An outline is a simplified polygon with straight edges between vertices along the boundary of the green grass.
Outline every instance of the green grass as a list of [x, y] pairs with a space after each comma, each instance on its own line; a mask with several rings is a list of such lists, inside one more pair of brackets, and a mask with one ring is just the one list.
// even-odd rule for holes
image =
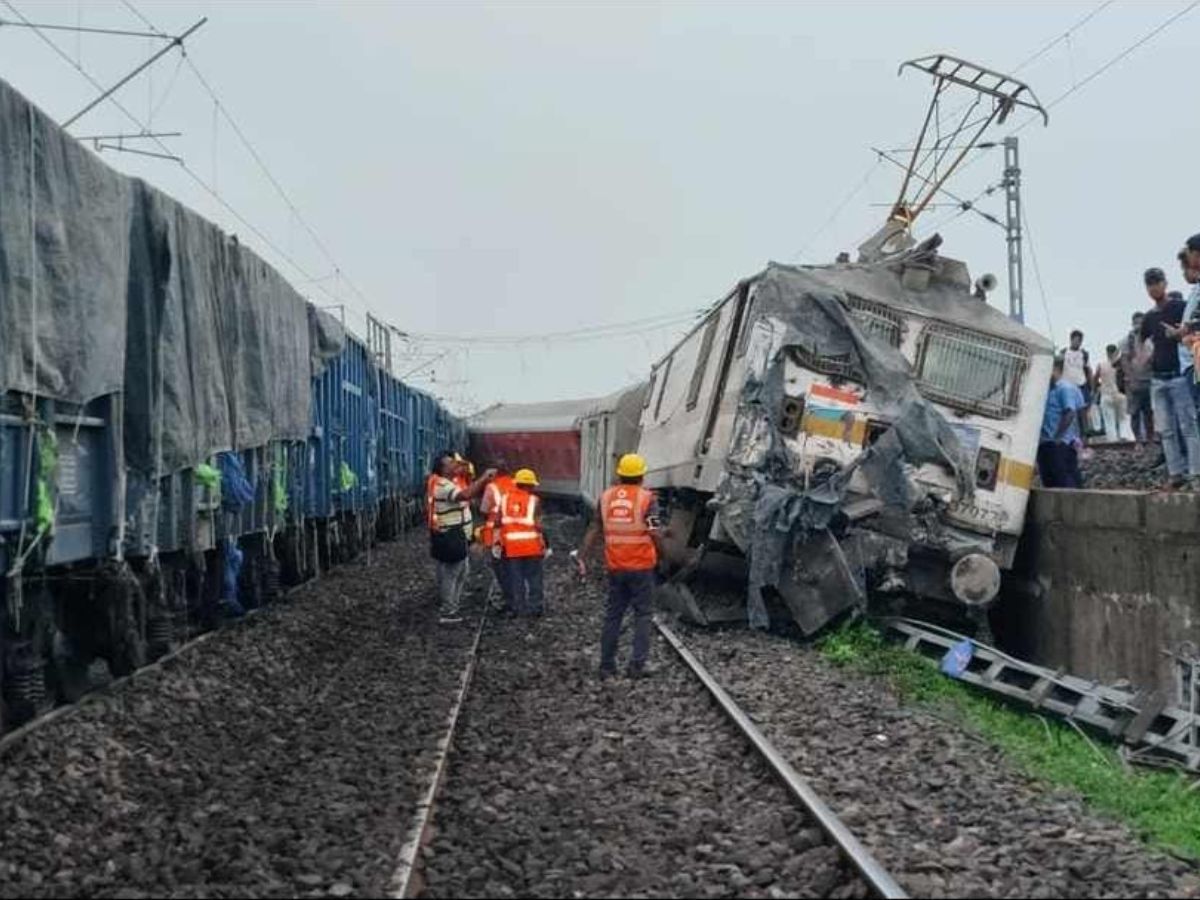
[[878, 632], [863, 624], [853, 624], [823, 639], [819, 649], [830, 662], [885, 679], [904, 701], [927, 707], [964, 724], [976, 734], [1003, 750], [1022, 771], [1051, 785], [1076, 790], [1092, 808], [1125, 820], [1151, 844], [1200, 860], [1200, 789], [1188, 791], [1192, 781], [1178, 773], [1126, 768], [1110, 744], [1089, 740], [1064, 723], [1014, 709], [941, 674], [932, 662], [902, 648], [887, 644]]

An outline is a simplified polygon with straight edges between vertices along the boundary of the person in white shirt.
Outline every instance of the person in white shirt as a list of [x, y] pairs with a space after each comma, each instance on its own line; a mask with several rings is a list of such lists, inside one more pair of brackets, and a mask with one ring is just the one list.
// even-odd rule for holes
[[1095, 392], [1098, 396], [1104, 431], [1107, 438], [1111, 440], [1124, 440], [1128, 439], [1124, 425], [1127, 415], [1127, 404], [1119, 375], [1122, 365], [1121, 352], [1115, 344], [1109, 344], [1106, 349], [1106, 357], [1097, 364], [1095, 375]]
[[1084, 336], [1082, 331], [1076, 329], [1070, 333], [1070, 346], [1062, 353], [1063, 367], [1063, 380], [1080, 388], [1089, 404], [1091, 403], [1090, 388], [1093, 381], [1093, 377], [1088, 353], [1082, 346]]

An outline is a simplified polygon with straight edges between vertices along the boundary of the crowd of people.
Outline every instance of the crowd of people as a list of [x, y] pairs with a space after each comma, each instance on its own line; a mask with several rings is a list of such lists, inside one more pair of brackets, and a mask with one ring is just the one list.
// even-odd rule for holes
[[1089, 438], [1100, 434], [1111, 440], [1132, 440], [1143, 446], [1158, 445], [1167, 473], [1164, 490], [1200, 489], [1200, 344], [1200, 233], [1189, 238], [1177, 255], [1183, 281], [1190, 287], [1187, 295], [1169, 289], [1167, 275], [1157, 266], [1144, 271], [1144, 286], [1151, 302], [1150, 308], [1132, 313], [1130, 332], [1117, 344], [1109, 344], [1094, 367], [1081, 331], [1072, 331], [1069, 346], [1055, 358], [1039, 441], [1038, 470], [1043, 487], [1083, 487], [1078, 456]]
[[[545, 534], [538, 476], [531, 468], [518, 468], [510, 475], [502, 460], [476, 477], [473, 465], [460, 454], [447, 451], [437, 455], [426, 484], [426, 514], [440, 604], [440, 624], [453, 625], [462, 622], [460, 601], [468, 578], [472, 554], [485, 556], [490, 562], [498, 612], [504, 615], [538, 617], [546, 613], [543, 573], [545, 560], [551, 553]], [[628, 674], [632, 679], [647, 676], [655, 569], [661, 554], [660, 537], [655, 525], [653, 492], [642, 486], [647, 469], [645, 461], [636, 454], [625, 454], [618, 462], [615, 483], [601, 495], [581, 547], [571, 553], [581, 577], [586, 576], [591, 552], [602, 542], [610, 587], [600, 645], [600, 678], [605, 680], [615, 675], [619, 636], [627, 612], [634, 611], [634, 635]]]

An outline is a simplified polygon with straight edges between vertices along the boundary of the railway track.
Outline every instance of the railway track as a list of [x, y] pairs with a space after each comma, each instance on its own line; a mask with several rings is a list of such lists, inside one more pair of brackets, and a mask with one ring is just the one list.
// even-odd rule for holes
[[[481, 623], [459, 679], [459, 691], [391, 885], [391, 896], [583, 896], [637, 893], [688, 896], [707, 881], [721, 895], [779, 896], [800, 894], [902, 898], [908, 895], [803, 779], [676, 634], [660, 622], [656, 627], [675, 656], [661, 660], [659, 671], [647, 681], [597, 685], [594, 670], [595, 616], [599, 591], [593, 587], [582, 608], [558, 609], [547, 621]], [[631, 855], [640, 840], [658, 844], [652, 820], [675, 814], [680, 805], [706, 807], [707, 825], [695, 831], [695, 843], [663, 840], [658, 859], [642, 861]], [[540, 635], [550, 641], [570, 633], [573, 643], [539, 657], [546, 678], [530, 677], [520, 651]], [[502, 747], [523, 756], [523, 744], [545, 750], [537, 776], [525, 784], [508, 769]], [[753, 834], [761, 822], [776, 821], [783, 806], [799, 814], [775, 834], [770, 853], [761, 852], [764, 835]], [[669, 724], [638, 710], [640, 705], [666, 703], [677, 720]], [[788, 873], [783, 867], [808, 858], [823, 875], [810, 881], [802, 866]], [[701, 791], [713, 776], [730, 780], [717, 795]], [[656, 744], [650, 735], [669, 728], [674, 747]], [[611, 800], [599, 815], [563, 813], [563, 809], [590, 809]], [[617, 823], [642, 821], [650, 834], [634, 833]], [[583, 700], [562, 711], [570, 726], [553, 715], [573, 697]], [[597, 752], [579, 754], [580, 743], [589, 737]], [[788, 833], [805, 835], [800, 846], [789, 845]], [[496, 802], [480, 805], [489, 785]], [[663, 866], [675, 880], [662, 878], [656, 866]], [[656, 773], [643, 780], [639, 766]], [[684, 772], [668, 772], [681, 759]]]
[[875, 897], [894, 900], [908, 896], [891, 875], [867, 850], [762, 732], [751, 718], [674, 632], [662, 622], [656, 622], [656, 627], [667, 643], [702, 684], [726, 716], [738, 729], [776, 775], [788, 792], [809, 814], [863, 879]]

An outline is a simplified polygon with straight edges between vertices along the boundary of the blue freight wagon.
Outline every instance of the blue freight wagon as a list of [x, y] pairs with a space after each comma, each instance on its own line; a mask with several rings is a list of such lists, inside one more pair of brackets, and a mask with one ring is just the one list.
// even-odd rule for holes
[[295, 584], [405, 528], [421, 508], [425, 474], [436, 449], [462, 446], [462, 424], [432, 398], [384, 372], [366, 346], [332, 317], [312, 306], [255, 254], [188, 209], [145, 183], [116, 173], [0, 80], [0, 729], [87, 689], [90, 663], [101, 658], [113, 674], [125, 674], [223, 617], [274, 599], [282, 583]]

